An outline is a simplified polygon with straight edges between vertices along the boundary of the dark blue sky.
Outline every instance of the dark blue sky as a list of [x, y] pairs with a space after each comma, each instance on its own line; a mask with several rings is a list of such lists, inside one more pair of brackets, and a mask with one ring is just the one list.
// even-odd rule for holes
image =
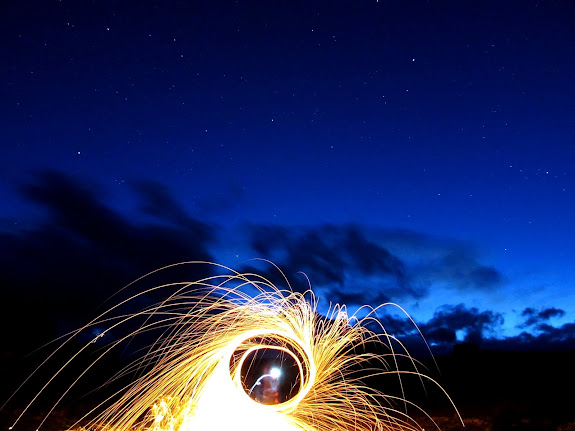
[[[3, 2], [0, 6], [0, 122], [1, 138], [0, 215], [3, 290], [16, 308], [51, 297], [54, 307], [43, 316], [75, 314], [138, 276], [162, 264], [207, 257], [241, 270], [253, 257], [270, 258], [292, 278], [304, 270], [324, 303], [343, 301], [353, 308], [362, 303], [398, 302], [411, 313], [433, 344], [466, 340], [492, 347], [524, 348], [573, 347], [575, 340], [575, 67], [575, 3], [567, 1], [367, 1], [165, 1], [49, 1]], [[390, 317], [388, 325], [407, 338], [412, 333]]]

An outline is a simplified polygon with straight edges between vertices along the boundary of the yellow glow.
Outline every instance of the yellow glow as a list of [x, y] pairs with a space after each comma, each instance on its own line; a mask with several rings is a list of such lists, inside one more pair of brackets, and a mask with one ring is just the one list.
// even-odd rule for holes
[[[119, 306], [114, 307], [82, 329], [87, 330], [96, 326], [107, 328], [92, 341], [112, 330], [116, 331], [137, 318], [143, 319], [141, 327], [115, 342], [110, 348], [126, 343], [136, 335], [158, 328], [165, 330], [143, 357], [122, 373], [146, 370], [110, 402], [104, 401], [100, 409], [88, 413], [82, 421], [85, 429], [119, 431], [137, 430], [168, 431], [224, 430], [245, 431], [264, 428], [273, 431], [384, 430], [419, 430], [417, 423], [402, 410], [405, 400], [387, 395], [366, 385], [357, 376], [357, 370], [363, 363], [370, 368], [367, 374], [414, 374], [423, 378], [412, 359], [413, 370], [399, 371], [394, 366], [397, 355], [410, 356], [406, 351], [395, 352], [393, 347], [402, 345], [389, 334], [377, 335], [363, 325], [374, 319], [369, 316], [360, 321], [347, 314], [345, 306], [334, 305], [327, 319], [315, 313], [317, 302], [312, 292], [300, 293], [279, 289], [263, 277], [253, 274], [244, 274], [216, 265], [230, 272], [194, 282], [156, 287], [152, 290], [173, 289], [164, 301], [137, 314], [112, 316]], [[291, 356], [299, 375], [299, 391], [287, 401], [274, 404], [261, 404], [250, 397], [242, 384], [242, 369], [249, 354], [270, 347]], [[367, 341], [379, 344], [383, 353], [358, 353]], [[272, 379], [282, 379], [284, 375], [268, 374]], [[133, 300], [147, 292], [135, 294], [128, 301]], [[256, 292], [251, 297], [246, 291]], [[374, 371], [373, 364], [381, 367]]]

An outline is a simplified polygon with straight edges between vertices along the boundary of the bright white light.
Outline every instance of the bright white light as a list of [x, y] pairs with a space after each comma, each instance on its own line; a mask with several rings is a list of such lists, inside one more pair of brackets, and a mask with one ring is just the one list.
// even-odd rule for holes
[[281, 373], [281, 369], [275, 367], [271, 369], [269, 375], [274, 379], [276, 379], [280, 377]]

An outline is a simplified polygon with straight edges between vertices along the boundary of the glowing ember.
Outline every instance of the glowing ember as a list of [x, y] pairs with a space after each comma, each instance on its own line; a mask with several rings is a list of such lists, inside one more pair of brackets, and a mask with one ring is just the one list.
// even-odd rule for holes
[[[138, 329], [117, 340], [101, 354], [100, 358], [112, 348], [128, 343], [134, 336], [160, 329], [162, 334], [138, 361], [118, 374], [125, 375], [133, 372], [137, 377], [118, 394], [85, 416], [78, 424], [87, 421], [86, 429], [122, 431], [135, 430], [171, 431], [220, 430], [250, 431], [262, 427], [276, 431], [373, 430], [417, 430], [421, 427], [399, 407], [404, 400], [367, 387], [357, 375], [363, 363], [372, 368], [377, 362], [382, 368], [366, 371], [370, 376], [392, 374], [412, 374], [425, 378], [407, 352], [395, 352], [393, 347], [402, 345], [382, 328], [382, 336], [368, 330], [363, 323], [376, 321], [371, 315], [359, 321], [347, 314], [345, 306], [332, 306], [327, 319], [316, 313], [317, 302], [311, 291], [304, 294], [279, 289], [263, 277], [252, 274], [244, 274], [216, 265], [230, 272], [190, 283], [160, 286], [152, 290], [173, 289], [165, 300], [136, 314], [113, 316], [121, 306], [151, 291], [141, 292], [109, 310], [74, 334], [64, 343], [84, 332], [98, 334], [92, 341], [141, 319]], [[399, 354], [411, 360], [412, 370], [401, 371], [391, 366]], [[360, 350], [367, 342], [379, 345], [378, 354]], [[58, 377], [59, 371], [40, 393]], [[86, 345], [69, 362], [85, 351]]]

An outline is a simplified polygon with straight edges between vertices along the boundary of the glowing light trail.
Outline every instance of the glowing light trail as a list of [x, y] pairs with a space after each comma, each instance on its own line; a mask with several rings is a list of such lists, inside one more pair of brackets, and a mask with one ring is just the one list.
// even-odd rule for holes
[[[221, 430], [250, 431], [260, 423], [276, 431], [386, 430], [405, 431], [422, 429], [401, 407], [412, 404], [402, 397], [390, 395], [366, 386], [361, 371], [370, 376], [397, 375], [412, 375], [435, 382], [419, 372], [415, 361], [409, 355], [400, 342], [382, 328], [379, 335], [364, 327], [366, 323], [378, 322], [373, 313], [360, 320], [347, 315], [345, 306], [334, 305], [326, 318], [316, 312], [317, 301], [312, 292], [300, 293], [287, 289], [281, 290], [260, 275], [239, 273], [216, 264], [209, 264], [228, 272], [197, 281], [162, 285], [141, 292], [115, 306], [70, 336], [61, 347], [82, 333], [105, 327], [91, 342], [95, 342], [105, 334], [138, 323], [137, 328], [107, 346], [93, 364], [78, 377], [66, 392], [94, 365], [112, 349], [130, 342], [134, 337], [157, 331], [162, 333], [140, 359], [112, 377], [112, 382], [130, 374], [134, 376], [130, 384], [89, 412], [74, 426], [92, 430], [126, 431], [130, 430], [169, 431]], [[164, 290], [170, 292], [165, 300], [138, 313], [118, 314], [121, 307], [150, 293]], [[53, 384], [62, 370], [83, 353], [85, 346], [66, 363], [46, 385]], [[409, 358], [412, 370], [398, 370], [398, 357]], [[377, 346], [376, 354], [364, 348], [368, 344]]]

